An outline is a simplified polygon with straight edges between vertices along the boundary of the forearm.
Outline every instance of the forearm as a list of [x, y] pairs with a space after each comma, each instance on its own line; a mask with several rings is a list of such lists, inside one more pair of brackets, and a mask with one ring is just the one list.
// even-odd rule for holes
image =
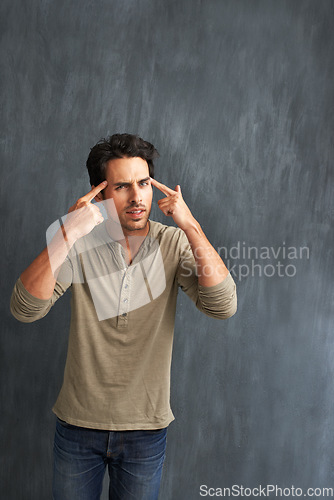
[[228, 276], [229, 272], [221, 258], [206, 237], [199, 223], [194, 219], [192, 224], [187, 228], [184, 231], [187, 237], [193, 253], [197, 266], [198, 282], [203, 286], [209, 287], [219, 284]]
[[75, 240], [68, 238], [65, 239], [62, 231], [58, 230], [52, 240], [48, 245], [28, 267], [20, 276], [22, 283], [28, 292], [35, 297], [45, 300], [49, 299], [53, 293], [57, 277], [60, 267], [65, 260], [67, 255]]
[[92, 187], [91, 191], [84, 196], [78, 199], [76, 203], [69, 209], [64, 225], [56, 233], [49, 244], [41, 253], [20, 276], [22, 284], [29, 293], [35, 297], [40, 299], [47, 300], [52, 296], [59, 270], [75, 241], [87, 234], [98, 224], [104, 220], [99, 208], [91, 203], [94, 198], [106, 187], [108, 181], [104, 181], [96, 187]]
[[175, 223], [185, 232], [195, 258], [199, 284], [207, 287], [214, 286], [222, 282], [228, 276], [229, 272], [222, 260], [218, 254], [207, 239], [199, 224], [193, 216], [182, 196], [180, 184], [176, 186], [174, 191], [163, 184], [151, 178], [151, 184], [158, 188], [167, 197], [158, 201], [159, 207], [166, 216], [172, 216]]

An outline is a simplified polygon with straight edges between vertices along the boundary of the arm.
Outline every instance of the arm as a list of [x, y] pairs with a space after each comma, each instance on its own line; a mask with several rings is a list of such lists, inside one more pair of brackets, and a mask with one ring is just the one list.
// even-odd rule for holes
[[200, 285], [207, 287], [215, 286], [223, 281], [228, 276], [229, 272], [224, 263], [219, 255], [207, 239], [199, 223], [194, 219], [193, 224], [184, 230], [192, 250], [196, 263], [197, 267], [198, 281]]
[[182, 229], [188, 241], [183, 245], [185, 250], [178, 274], [178, 281], [181, 287], [195, 303], [198, 308], [210, 316], [222, 319], [229, 318], [235, 314], [237, 306], [236, 286], [229, 272], [221, 258], [207, 239], [200, 225], [193, 216], [183, 199], [180, 186], [176, 186], [175, 191], [151, 178], [151, 183], [167, 196], [157, 202], [164, 215], [172, 216], [177, 225]]
[[199, 283], [199, 279], [197, 275], [197, 265], [188, 239], [183, 231], [179, 229], [180, 233], [180, 247], [181, 251], [179, 261], [176, 278], [178, 284], [181, 288], [195, 304], [197, 308], [208, 316], [218, 319], [226, 319], [231, 317], [236, 313], [237, 307], [237, 301], [236, 286], [230, 272], [223, 281], [210, 286], [206, 286]]
[[81, 198], [70, 208], [69, 213], [65, 223], [65, 227], [62, 226], [57, 232], [50, 243], [20, 276], [21, 281], [26, 290], [32, 295], [38, 299], [47, 300], [51, 298], [54, 290], [57, 277], [60, 267], [63, 263], [75, 241], [91, 231], [97, 224], [103, 221], [102, 215], [98, 208], [91, 203], [93, 199], [100, 191], [106, 187], [106, 181], [95, 187], [93, 187], [91, 191]]
[[21, 282], [25, 289], [33, 296], [39, 299], [48, 300], [52, 297], [60, 267], [63, 263], [75, 241], [74, 239], [69, 239], [66, 234], [66, 240], [64, 239], [63, 232], [60, 228], [50, 243], [28, 267], [25, 271], [23, 271], [20, 277]]
[[[93, 186], [91, 191], [77, 201], [70, 209], [64, 225], [56, 233], [49, 244], [21, 275], [15, 284], [10, 301], [10, 309], [13, 316], [18, 320], [24, 322], [32, 322], [44, 317], [56, 301], [66, 290], [70, 286], [71, 264], [67, 256], [75, 241], [91, 231], [96, 225], [103, 221], [102, 215], [98, 208], [90, 202], [106, 186], [105, 182], [96, 187]], [[59, 273], [62, 277], [61, 282], [56, 281]]]
[[221, 282], [228, 276], [229, 272], [221, 258], [206, 237], [200, 225], [193, 216], [183, 199], [180, 186], [176, 186], [175, 191], [160, 183], [153, 179], [150, 182], [166, 195], [166, 198], [159, 200], [158, 205], [165, 215], [172, 216], [177, 225], [185, 232], [193, 253], [196, 262], [198, 279], [200, 285], [208, 287], [213, 286]]

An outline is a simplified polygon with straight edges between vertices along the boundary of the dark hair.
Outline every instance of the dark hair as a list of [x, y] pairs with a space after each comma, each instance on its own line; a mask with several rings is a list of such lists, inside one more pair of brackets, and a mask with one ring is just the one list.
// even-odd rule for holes
[[133, 135], [124, 133], [122, 134], [114, 134], [105, 139], [100, 140], [91, 150], [86, 163], [90, 179], [90, 184], [96, 186], [105, 180], [106, 169], [106, 165], [108, 161], [119, 158], [124, 158], [139, 157], [147, 161], [149, 169], [149, 173], [150, 177], [154, 178], [154, 165], [153, 160], [159, 157], [159, 153], [152, 144], [144, 140], [137, 135]]

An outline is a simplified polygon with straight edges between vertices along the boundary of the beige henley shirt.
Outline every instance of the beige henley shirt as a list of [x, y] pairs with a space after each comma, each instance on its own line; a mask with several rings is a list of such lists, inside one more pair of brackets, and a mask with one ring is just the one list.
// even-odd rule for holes
[[157, 429], [167, 427], [174, 418], [170, 405], [170, 374], [175, 315], [178, 287], [184, 291], [201, 311], [214, 318], [225, 319], [233, 315], [237, 308], [236, 286], [230, 274], [219, 284], [209, 287], [202, 286], [198, 282], [194, 257], [185, 233], [180, 229], [150, 220], [148, 233], [131, 264], [127, 266], [123, 247], [109, 236], [104, 223], [99, 225], [88, 235], [76, 242], [61, 268], [52, 297], [48, 300], [37, 299], [27, 291], [19, 278], [14, 287], [11, 300], [11, 312], [16, 319], [23, 322], [30, 322], [43, 318], [69, 286], [71, 290], [71, 321], [67, 356], [63, 384], [52, 411], [60, 418], [71, 424], [94, 429], [121, 430]]

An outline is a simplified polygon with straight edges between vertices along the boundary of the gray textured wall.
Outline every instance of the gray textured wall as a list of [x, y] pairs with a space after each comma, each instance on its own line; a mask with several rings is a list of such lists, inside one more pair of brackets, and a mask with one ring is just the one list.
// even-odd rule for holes
[[[185, 199], [215, 248], [226, 247], [228, 264], [238, 284], [239, 309], [237, 315], [224, 323], [202, 315], [184, 294], [179, 296], [172, 373], [172, 406], [176, 419], [169, 428], [167, 454], [160, 496], [162, 500], [198, 499], [201, 483], [213, 487], [273, 485], [300, 488], [334, 486], [333, 473], [334, 452], [333, 225], [334, 207], [333, 156], [334, 5], [332, 1], [226, 0], [125, 0], [120, 1], [6, 0], [1, 1], [1, 167], [2, 234], [1, 409], [1, 497], [10, 500], [47, 500], [50, 496], [54, 417], [50, 410], [61, 385], [69, 321], [69, 294], [62, 298], [44, 320], [29, 325], [17, 323], [9, 314], [9, 298], [16, 278], [45, 245], [45, 229], [90, 188], [84, 165], [91, 146], [100, 138], [114, 132], [138, 133], [160, 150], [156, 178], [172, 187], [180, 182]], [[248, 247], [272, 247], [277, 256], [247, 256]], [[309, 253], [293, 259], [287, 247], [308, 247]], [[152, 218], [169, 223], [154, 203]]]

